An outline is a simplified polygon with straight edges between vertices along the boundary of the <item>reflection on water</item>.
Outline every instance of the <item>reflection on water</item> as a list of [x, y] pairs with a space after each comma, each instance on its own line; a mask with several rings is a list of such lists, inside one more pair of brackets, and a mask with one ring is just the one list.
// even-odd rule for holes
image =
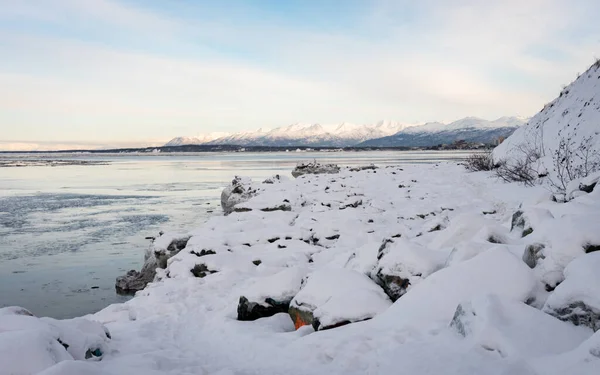
[[114, 279], [125, 271], [141, 266], [144, 250], [149, 244], [145, 237], [155, 235], [159, 231], [185, 231], [202, 224], [210, 215], [220, 214], [219, 199], [221, 189], [237, 174], [260, 180], [277, 173], [288, 175], [298, 161], [317, 159], [342, 165], [417, 163], [428, 163], [465, 157], [465, 153], [419, 152], [322, 152], [290, 153], [207, 153], [160, 155], [104, 155], [66, 154], [30, 155], [0, 154], [0, 163], [26, 165], [27, 160], [76, 160], [75, 165], [34, 163], [33, 166], [0, 168], [0, 306], [20, 305], [41, 316], [72, 317], [96, 311], [112, 303], [125, 301], [127, 297], [117, 296], [114, 290]]

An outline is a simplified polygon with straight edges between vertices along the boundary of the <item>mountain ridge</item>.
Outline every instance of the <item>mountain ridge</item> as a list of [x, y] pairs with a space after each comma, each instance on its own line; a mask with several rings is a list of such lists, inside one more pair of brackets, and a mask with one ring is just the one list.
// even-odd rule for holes
[[[240, 132], [211, 138], [189, 137], [177, 137], [167, 143], [168, 146], [191, 144], [257, 146], [307, 146], [330, 147], [369, 146], [377, 146], [377, 140], [395, 136], [399, 134], [417, 134], [428, 133], [437, 133], [447, 131], [456, 131], [464, 134], [463, 129], [471, 129], [470, 137], [476, 139], [482, 139], [486, 140], [491, 137], [481, 136], [489, 133], [495, 137], [504, 136], [525, 122], [521, 118], [505, 116], [495, 120], [490, 121], [474, 117], [468, 117], [446, 124], [439, 122], [435, 122], [423, 124], [409, 124], [387, 120], [382, 120], [375, 123], [362, 125], [346, 122], [336, 124], [296, 123], [270, 130], [260, 129], [253, 131]], [[419, 144], [401, 144], [397, 146], [428, 146], [437, 144], [420, 140]], [[384, 140], [380, 144], [385, 146], [392, 142]], [[502, 131], [493, 131], [496, 129], [505, 129]]]

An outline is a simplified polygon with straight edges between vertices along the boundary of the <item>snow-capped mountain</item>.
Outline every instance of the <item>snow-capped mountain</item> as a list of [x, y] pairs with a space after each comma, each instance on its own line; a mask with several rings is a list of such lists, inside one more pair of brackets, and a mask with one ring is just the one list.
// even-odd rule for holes
[[[255, 131], [235, 133], [203, 141], [197, 138], [175, 138], [166, 145], [198, 144], [219, 145], [264, 146], [304, 146], [343, 147], [359, 145], [364, 146], [428, 146], [443, 143], [450, 143], [458, 139], [463, 139], [487, 143], [501, 136], [507, 136], [525, 121], [515, 117], [503, 117], [493, 121], [489, 121], [473, 117], [468, 117], [448, 124], [435, 122], [421, 125], [409, 124], [386, 120], [364, 125], [348, 123], [322, 125], [318, 124], [297, 123], [271, 130], [265, 129], [259, 129]], [[409, 142], [394, 138], [399, 135], [410, 138]], [[437, 135], [429, 139], [425, 137], [433, 134]]]
[[[569, 85], [565, 87], [557, 98], [549, 103], [524, 126], [516, 131], [494, 150], [494, 159], [510, 161], [523, 156], [523, 145], [534, 148], [542, 154], [541, 167], [552, 173], [553, 167], [552, 156], [558, 148], [561, 139], [569, 139], [575, 149], [580, 146], [586, 138], [590, 139], [587, 149], [600, 153], [600, 61], [598, 61]], [[579, 160], [573, 160], [576, 164]]]
[[[166, 145], [185, 144], [233, 145], [250, 146], [327, 146], [338, 147], [351, 146], [366, 140], [392, 134], [411, 125], [385, 120], [374, 124], [362, 125], [347, 123], [322, 125], [316, 124], [297, 123], [271, 130], [265, 129], [259, 129], [255, 131], [237, 133], [216, 138], [202, 142], [196, 138], [189, 138], [179, 137], [171, 141]], [[181, 143], [183, 141], [188, 143]]]
[[185, 145], [204, 144], [213, 140], [220, 138], [225, 137], [229, 135], [229, 133], [221, 132], [214, 132], [206, 134], [201, 134], [196, 137], [177, 137], [171, 140], [163, 146], [178, 146]]
[[520, 126], [525, 123], [525, 119], [514, 117], [504, 117], [491, 121], [475, 117], [467, 117], [447, 124], [436, 122], [428, 123], [421, 125], [406, 128], [390, 136], [368, 140], [359, 144], [358, 147], [423, 147], [434, 146], [440, 144], [448, 144], [460, 140], [477, 143], [492, 143], [501, 138], [507, 137], [511, 134]]

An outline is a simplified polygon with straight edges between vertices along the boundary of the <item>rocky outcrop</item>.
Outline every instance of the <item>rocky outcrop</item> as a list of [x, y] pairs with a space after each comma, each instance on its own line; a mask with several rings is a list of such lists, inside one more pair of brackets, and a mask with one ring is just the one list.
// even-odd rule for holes
[[[235, 205], [247, 201], [258, 193], [258, 189], [253, 187], [251, 179], [243, 177], [235, 176], [230, 185], [224, 188], [221, 195], [221, 205], [224, 212], [227, 215], [234, 211]], [[271, 184], [275, 181], [271, 180]]]
[[146, 252], [143, 266], [140, 271], [130, 270], [124, 275], [117, 277], [115, 287], [118, 294], [132, 294], [140, 290], [144, 289], [146, 285], [154, 280], [157, 268], [166, 269], [168, 259], [180, 252], [186, 246], [190, 236], [163, 234], [156, 238]]
[[339, 173], [340, 169], [339, 165], [333, 164], [321, 164], [316, 161], [306, 163], [300, 163], [296, 166], [292, 172], [293, 177], [298, 177], [307, 174], [332, 174]]

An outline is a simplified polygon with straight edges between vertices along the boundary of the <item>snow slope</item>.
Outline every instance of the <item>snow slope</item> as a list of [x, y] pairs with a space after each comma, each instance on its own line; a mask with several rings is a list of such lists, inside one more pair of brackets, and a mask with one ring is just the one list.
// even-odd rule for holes
[[[277, 183], [245, 182], [259, 187], [257, 195], [235, 205], [237, 210], [226, 216], [214, 216], [201, 227], [190, 231], [186, 248], [168, 260], [167, 268], [159, 270], [156, 280], [125, 304], [116, 304], [86, 318], [107, 325], [112, 337], [100, 362], [46, 359], [44, 375], [95, 374], [388, 374], [392, 373], [423, 374], [534, 375], [595, 374], [600, 364], [600, 332], [559, 319], [541, 309], [551, 302], [553, 312], [560, 311], [569, 291], [584, 292], [595, 309], [598, 291], [583, 280], [594, 273], [594, 263], [579, 261], [562, 273], [571, 261], [588, 256], [582, 244], [599, 241], [596, 224], [600, 203], [600, 188], [563, 204], [551, 201], [545, 188], [499, 183], [486, 172], [470, 173], [455, 163], [408, 165], [355, 171], [345, 168], [335, 174], [306, 175]], [[244, 295], [260, 302], [269, 298], [287, 299], [295, 293], [297, 303], [338, 328], [315, 332], [311, 325], [295, 327], [289, 315], [282, 313], [253, 321], [237, 321], [238, 300]], [[407, 292], [392, 304], [385, 297], [384, 283], [404, 282], [408, 278]], [[523, 237], [522, 231], [510, 227], [516, 210], [522, 209], [533, 233]], [[5, 337], [0, 329], [0, 364], [10, 360], [12, 333]], [[542, 255], [531, 264], [524, 260], [529, 244], [543, 243]], [[547, 283], [547, 271], [568, 279], [553, 292]], [[30, 345], [28, 360], [43, 352], [43, 346]], [[47, 342], [47, 337], [27, 336], [27, 343]], [[380, 268], [398, 278], [378, 278]]]
[[558, 97], [549, 103], [524, 126], [520, 127], [508, 138], [494, 150], [493, 155], [496, 160], [512, 160], [523, 157], [522, 146], [527, 145], [538, 150], [543, 156], [538, 167], [540, 172], [545, 171], [553, 172], [552, 155], [557, 150], [560, 140], [568, 138], [577, 146], [586, 138], [591, 137], [591, 147], [600, 150], [600, 62], [597, 62], [573, 82], [563, 89]]

